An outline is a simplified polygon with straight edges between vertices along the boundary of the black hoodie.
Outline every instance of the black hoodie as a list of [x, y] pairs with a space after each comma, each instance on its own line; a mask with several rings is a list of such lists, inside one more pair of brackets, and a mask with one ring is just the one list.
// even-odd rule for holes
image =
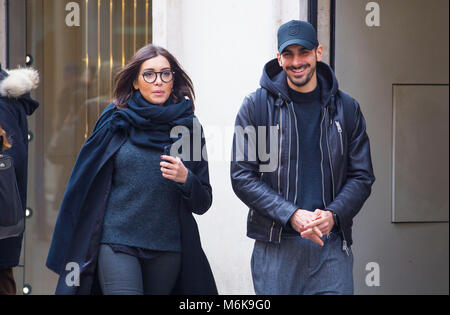
[[[289, 96], [287, 82], [287, 77], [282, 67], [280, 67], [277, 59], [273, 59], [265, 65], [260, 83], [261, 87], [266, 89], [275, 96], [279, 95], [286, 101], [290, 103], [292, 101]], [[336, 111], [334, 104], [330, 104], [331, 99], [335, 96], [338, 91], [338, 83], [334, 73], [330, 66], [322, 62], [317, 62], [317, 72], [318, 82], [321, 92], [321, 102], [323, 107], [332, 106], [330, 113], [332, 114]]]

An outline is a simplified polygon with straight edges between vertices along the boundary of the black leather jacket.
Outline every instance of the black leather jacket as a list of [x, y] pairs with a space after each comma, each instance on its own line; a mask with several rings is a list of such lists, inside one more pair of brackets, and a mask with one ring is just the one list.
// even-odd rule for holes
[[[289, 219], [298, 208], [295, 203], [296, 195], [298, 152], [298, 129], [293, 104], [289, 97], [287, 90], [286, 75], [275, 59], [269, 62], [265, 67], [260, 86], [268, 91], [267, 104], [259, 104], [260, 100], [255, 92], [246, 97], [236, 119], [236, 126], [244, 127], [257, 125], [257, 119], [260, 115], [257, 111], [268, 108], [268, 126], [278, 126], [278, 165], [275, 171], [259, 173], [259, 161], [249, 161], [246, 154], [244, 161], [239, 161], [234, 158], [231, 163], [231, 175], [232, 187], [236, 194], [249, 208], [247, 227], [247, 236], [254, 239], [268, 242], [281, 243], [282, 234], [292, 229]], [[348, 253], [348, 248], [353, 243], [351, 233], [353, 219], [360, 210], [371, 193], [371, 187], [375, 180], [372, 167], [369, 139], [366, 132], [366, 124], [358, 103], [347, 94], [339, 90], [336, 78], [331, 68], [320, 61], [317, 67], [318, 80], [321, 90], [322, 111], [321, 116], [321, 140], [323, 201], [326, 210], [332, 211], [337, 217], [337, 225], [342, 238], [342, 249]], [[236, 153], [236, 134], [233, 146], [233, 158]], [[244, 144], [247, 150], [249, 144], [246, 137]]]

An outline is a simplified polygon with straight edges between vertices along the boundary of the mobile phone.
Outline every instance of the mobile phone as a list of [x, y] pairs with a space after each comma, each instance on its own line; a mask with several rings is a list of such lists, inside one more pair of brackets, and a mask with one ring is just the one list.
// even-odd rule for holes
[[172, 156], [170, 154], [171, 145], [166, 145], [164, 148], [164, 155], [168, 156]]

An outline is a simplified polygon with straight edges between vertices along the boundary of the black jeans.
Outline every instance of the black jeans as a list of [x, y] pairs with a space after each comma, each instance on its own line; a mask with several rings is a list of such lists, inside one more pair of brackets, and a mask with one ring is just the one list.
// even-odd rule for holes
[[180, 270], [181, 262], [181, 253], [177, 252], [165, 252], [152, 259], [142, 259], [123, 253], [116, 253], [107, 245], [102, 244], [100, 248], [98, 264], [99, 281], [104, 295], [166, 295], [170, 294], [174, 287]]

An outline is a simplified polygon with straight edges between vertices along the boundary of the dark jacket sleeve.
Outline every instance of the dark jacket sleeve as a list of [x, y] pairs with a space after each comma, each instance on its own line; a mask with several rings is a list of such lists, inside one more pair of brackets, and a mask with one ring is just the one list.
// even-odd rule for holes
[[[183, 199], [188, 207], [194, 214], [202, 215], [208, 211], [212, 204], [212, 188], [209, 179], [209, 170], [208, 161], [202, 156], [201, 161], [192, 161], [184, 164], [188, 170], [188, 176], [186, 182], [183, 184], [178, 184], [182, 191]], [[202, 150], [206, 153], [206, 143], [203, 137], [202, 139], [201, 146]]]
[[4, 152], [13, 158], [15, 167], [17, 181], [22, 201], [23, 207], [26, 208], [27, 176], [28, 150], [28, 143], [27, 134], [28, 128], [25, 113], [20, 110], [16, 100], [7, 100], [3, 98], [0, 101], [6, 103], [0, 105], [0, 124], [5, 131], [8, 139], [12, 146], [12, 148]]
[[[27, 189], [27, 131], [25, 113], [21, 114], [13, 100], [9, 100], [0, 97], [0, 123], [3, 129], [6, 131], [7, 137], [12, 145], [11, 149], [5, 151], [4, 153], [12, 157], [14, 161], [17, 181], [23, 208], [26, 208], [27, 197], [26, 193]], [[19, 263], [22, 245], [23, 234], [21, 236], [0, 240], [0, 269], [5, 269], [17, 266]], [[3, 206], [0, 203], [0, 208]]]
[[351, 117], [355, 117], [355, 122], [348, 146], [348, 161], [347, 178], [345, 183], [340, 191], [331, 204], [326, 208], [337, 214], [339, 224], [345, 228], [351, 226], [352, 220], [356, 216], [371, 193], [371, 188], [375, 180], [372, 164], [369, 138], [366, 132], [366, 123], [358, 103], [354, 101], [355, 114]]
[[[243, 160], [238, 160], [237, 147], [237, 136], [242, 136], [239, 132], [234, 132], [233, 151], [230, 171], [232, 186], [235, 193], [241, 201], [245, 203], [249, 208], [253, 209], [285, 226], [289, 223], [289, 219], [298, 208], [295, 204], [285, 199], [271, 187], [260, 179], [259, 164], [258, 158], [254, 161], [248, 158], [248, 154], [249, 150], [256, 150], [256, 146], [249, 142], [248, 137], [239, 140], [244, 142]], [[257, 128], [254, 120], [256, 107], [251, 96], [246, 97], [236, 118], [235, 127], [244, 129], [249, 126]]]

